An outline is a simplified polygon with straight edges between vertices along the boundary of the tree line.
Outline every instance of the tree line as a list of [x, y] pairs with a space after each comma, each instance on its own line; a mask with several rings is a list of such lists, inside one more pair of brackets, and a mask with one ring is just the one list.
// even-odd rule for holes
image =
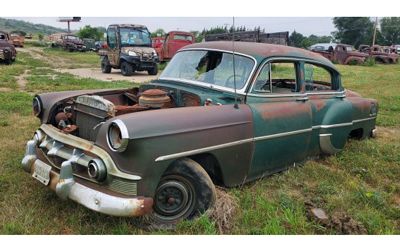
[[[355, 46], [357, 49], [360, 44], [366, 44], [371, 45], [372, 43], [375, 26], [375, 19], [368, 17], [333, 17], [333, 23], [336, 29], [331, 35], [322, 36], [312, 35], [306, 36], [298, 32], [294, 31], [289, 35], [289, 45], [297, 47], [306, 48], [316, 43], [322, 43], [339, 42]], [[385, 45], [400, 44], [400, 17], [384, 17], [379, 20], [379, 28], [376, 29], [375, 44]], [[260, 27], [248, 28], [244, 26], [233, 27], [223, 26], [217, 26], [208, 29], [204, 29], [201, 31], [189, 31], [195, 35], [196, 41], [197, 43], [203, 41], [204, 37], [209, 34], [230, 33], [234, 32], [253, 31], [258, 30], [262, 32], [266, 31]], [[88, 25], [79, 30], [77, 35], [82, 38], [91, 38], [97, 40], [102, 39], [106, 28], [100, 27], [92, 27]], [[161, 36], [165, 36], [166, 32], [162, 29], [158, 29], [151, 33], [151, 37]]]

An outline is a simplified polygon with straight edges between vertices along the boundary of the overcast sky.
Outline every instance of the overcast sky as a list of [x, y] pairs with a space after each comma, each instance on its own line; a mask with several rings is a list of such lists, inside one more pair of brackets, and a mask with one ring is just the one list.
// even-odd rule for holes
[[[151, 32], [161, 27], [164, 31], [178, 30], [187, 31], [196, 30], [200, 31], [206, 28], [221, 26], [231, 26], [232, 22], [232, 17], [82, 17], [81, 23], [71, 23], [71, 30], [77, 30], [84, 25], [99, 26], [107, 27], [111, 23], [133, 23], [146, 25]], [[294, 30], [303, 34], [308, 35], [314, 34], [317, 35], [328, 35], [335, 30], [331, 17], [235, 17], [235, 26], [245, 26], [248, 28], [253, 28], [259, 26], [267, 32], [287, 31], [291, 32]], [[63, 28], [67, 28], [67, 24], [63, 23], [57, 22], [58, 17], [9, 17], [11, 18]]]

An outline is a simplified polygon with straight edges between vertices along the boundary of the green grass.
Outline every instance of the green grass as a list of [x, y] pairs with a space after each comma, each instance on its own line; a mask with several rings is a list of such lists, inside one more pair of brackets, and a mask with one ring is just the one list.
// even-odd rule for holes
[[66, 61], [71, 63], [71, 67], [73, 68], [78, 65], [85, 64], [85, 66], [94, 67], [99, 67], [100, 63], [100, 57], [94, 52], [69, 52], [64, 50], [60, 48], [45, 48], [43, 51], [46, 56], [53, 57], [61, 57]]
[[[227, 234], [337, 234], [342, 233], [334, 228], [325, 227], [307, 218], [307, 207], [305, 203], [312, 203], [323, 209], [331, 216], [338, 212], [342, 212], [361, 223], [370, 234], [400, 234], [400, 115], [400, 64], [395, 65], [351, 66], [336, 65], [341, 73], [344, 86], [365, 96], [378, 99], [380, 107], [378, 122], [380, 132], [377, 139], [358, 141], [350, 141], [342, 152], [335, 156], [308, 161], [301, 165], [279, 174], [239, 187], [227, 190], [229, 194], [237, 199], [239, 209], [231, 222], [232, 226]], [[9, 88], [6, 92], [0, 89], [0, 188], [0, 234], [219, 234], [218, 228], [215, 221], [204, 215], [195, 220], [180, 223], [175, 231], [154, 230], [148, 231], [138, 228], [136, 219], [111, 217], [93, 212], [71, 201], [62, 201], [53, 193], [33, 179], [19, 167], [24, 153], [25, 145], [39, 125], [39, 121], [31, 115], [32, 93], [76, 89], [128, 87], [133, 85], [128, 82], [109, 83], [90, 79], [79, 79], [69, 74], [59, 73], [54, 70], [54, 66], [33, 58], [28, 53], [19, 53], [17, 62], [10, 66], [0, 65], [0, 87]], [[65, 61], [76, 60], [82, 64], [89, 65], [95, 61], [93, 56], [85, 53], [72, 53], [47, 49], [45, 56], [65, 56]], [[21, 74], [29, 69], [29, 75], [25, 89], [19, 89], [14, 77]]]

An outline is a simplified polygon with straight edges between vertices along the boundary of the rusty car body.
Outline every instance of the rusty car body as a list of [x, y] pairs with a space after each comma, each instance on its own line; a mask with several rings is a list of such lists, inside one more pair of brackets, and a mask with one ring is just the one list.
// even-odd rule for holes
[[11, 64], [16, 58], [17, 52], [14, 46], [10, 40], [10, 37], [8, 33], [3, 31], [0, 31], [0, 62], [3, 62], [7, 64]]
[[25, 37], [19, 34], [13, 33], [10, 34], [10, 39], [15, 47], [24, 47], [24, 45]]
[[164, 38], [157, 37], [151, 40], [153, 41], [152, 45], [158, 55], [160, 62], [168, 61], [173, 57], [177, 51], [183, 47], [195, 43], [195, 38], [193, 34], [189, 32], [179, 31], [171, 31], [166, 34]]
[[146, 26], [134, 24], [112, 24], [107, 29], [107, 44], [106, 48], [100, 49], [98, 52], [101, 58], [101, 68], [103, 73], [110, 73], [113, 68], [120, 69], [123, 76], [130, 76], [136, 71], [147, 71], [149, 75], [157, 75], [158, 71], [158, 66], [157, 64], [159, 61], [157, 53], [152, 46], [151, 36]]
[[352, 64], [362, 64], [369, 56], [368, 54], [356, 51], [351, 45], [343, 44], [335, 44], [335, 46], [329, 46], [327, 50], [323, 50], [318, 47], [312, 48], [312, 51], [320, 54], [330, 60], [330, 61], [345, 65]]
[[380, 63], [389, 64], [397, 63], [398, 61], [399, 55], [395, 54], [397, 53], [392, 53], [390, 50], [386, 51], [385, 50], [383, 46], [377, 45], [372, 46], [366, 45], [360, 45], [359, 47], [359, 51], [364, 53], [368, 53], [372, 59], [373, 58], [376, 62]]
[[76, 52], [74, 51], [84, 52], [86, 51], [86, 47], [84, 41], [77, 36], [69, 33], [57, 33], [52, 35], [51, 34], [48, 38], [51, 42], [51, 47], [56, 48], [54, 47], [59, 47], [70, 52]]
[[232, 42], [207, 42], [189, 45], [180, 50], [173, 58], [157, 80], [138, 88], [105, 90], [87, 90], [37, 94], [33, 101], [33, 112], [41, 120], [41, 125], [27, 144], [26, 153], [22, 161], [23, 169], [56, 192], [59, 197], [73, 200], [95, 211], [116, 216], [138, 216], [150, 213], [158, 222], [171, 223], [195, 216], [209, 208], [215, 199], [214, 185], [234, 187], [283, 170], [309, 157], [324, 154], [334, 154], [342, 150], [349, 137], [361, 139], [375, 134], [375, 122], [378, 110], [377, 100], [365, 98], [354, 92], [344, 89], [340, 74], [332, 63], [321, 55], [305, 50], [287, 46], [244, 42], [235, 42], [233, 51]]

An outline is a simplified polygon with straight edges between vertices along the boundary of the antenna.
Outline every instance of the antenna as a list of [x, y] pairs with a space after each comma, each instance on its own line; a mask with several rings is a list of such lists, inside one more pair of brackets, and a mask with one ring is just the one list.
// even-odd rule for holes
[[236, 71], [235, 62], [235, 45], [234, 41], [235, 29], [235, 19], [233, 15], [232, 37], [232, 49], [233, 61], [232, 59], [233, 67], [233, 75], [234, 87], [234, 91], [235, 99], [234, 108], [237, 109], [239, 108], [238, 103], [237, 93], [236, 86], [236, 74], [235, 69]]

